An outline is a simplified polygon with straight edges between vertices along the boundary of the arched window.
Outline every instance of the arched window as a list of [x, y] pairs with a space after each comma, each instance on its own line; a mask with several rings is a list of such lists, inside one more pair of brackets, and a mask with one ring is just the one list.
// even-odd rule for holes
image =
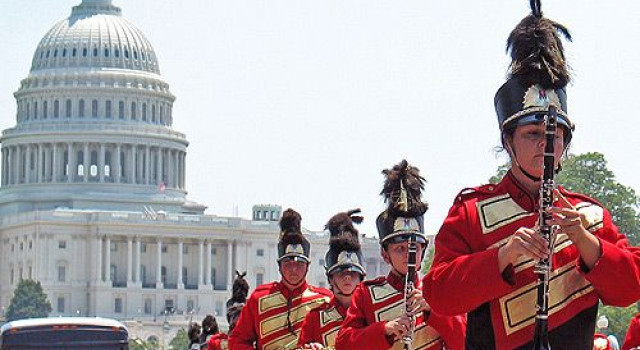
[[145, 103], [143, 103], [142, 108], [142, 119], [143, 121], [147, 121], [147, 104]]
[[30, 107], [30, 103], [27, 103], [26, 106], [26, 119], [29, 120], [30, 118], [31, 112]]
[[131, 105], [131, 118], [132, 120], [136, 120], [136, 111], [137, 107], [135, 102], [132, 102]]
[[44, 101], [43, 104], [43, 119], [47, 119], [48, 115], [48, 101]]
[[76, 154], [77, 174], [77, 176], [84, 176], [85, 171], [84, 170], [84, 152], [82, 151], [78, 151]]
[[151, 119], [151, 121], [154, 122], [156, 121], [156, 107], [154, 103], [152, 106]]
[[47, 50], [46, 57], [47, 58], [49, 58], [50, 54], [50, 50]]
[[63, 57], [66, 57], [67, 51], [66, 47], [65, 49], [64, 47], [62, 54]]
[[116, 58], [120, 57], [120, 53], [119, 49], [115, 49], [115, 56]]
[[92, 116], [93, 118], [97, 118], [98, 116], [98, 101], [94, 99], [92, 102]]
[[160, 124], [164, 124], [164, 122], [163, 113], [164, 109], [162, 105], [160, 105], [159, 108], [159, 118]]
[[54, 55], [52, 56], [57, 57], [58, 51], [58, 49], [55, 49], [54, 51]]
[[134, 59], [138, 60], [136, 59], [138, 59], [138, 55], [137, 51], [134, 50], [133, 52], [134, 56]]
[[72, 55], [74, 58], [77, 54], [77, 50], [78, 49], [74, 48], [72, 50]]
[[104, 55], [105, 57], [109, 57], [109, 50], [110, 49], [106, 48], [104, 50]]
[[90, 164], [89, 175], [92, 177], [97, 177], [98, 175], [98, 152], [93, 150], [90, 154]]
[[98, 50], [99, 49], [95, 48], [93, 50], [93, 56], [96, 57], [98, 56]]
[[111, 176], [110, 172], [111, 164], [111, 153], [110, 151], [106, 151], [105, 154], [105, 161], [104, 168], [103, 172], [105, 177], [109, 177]]
[[38, 119], [38, 105], [37, 101], [35, 102], [34, 103], [33, 109], [34, 119]]
[[83, 48], [83, 57], [86, 57], [88, 53], [88, 52], [87, 48]]
[[66, 102], [65, 114], [66, 118], [70, 118], [72, 113], [72, 103], [71, 99], [67, 99]]
[[124, 119], [124, 103], [123, 101], [119, 101], [119, 111], [118, 116], [119, 114], [119, 119]]
[[125, 50], [124, 53], [125, 58], [129, 59], [127, 58], [129, 58], [129, 52], [126, 48]]
[[85, 101], [82, 99], [80, 99], [78, 107], [78, 115], [80, 118], [84, 118], [85, 116]]
[[111, 100], [107, 100], [106, 102], [105, 100], [105, 116], [107, 119], [111, 119], [112, 117], [112, 102]]
[[59, 100], [55, 100], [54, 103], [54, 118], [59, 118], [59, 108], [60, 110]]

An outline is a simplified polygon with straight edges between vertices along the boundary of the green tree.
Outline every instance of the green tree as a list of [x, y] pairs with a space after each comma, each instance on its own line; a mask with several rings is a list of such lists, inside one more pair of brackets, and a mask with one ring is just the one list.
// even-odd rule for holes
[[52, 310], [51, 305], [42, 289], [40, 282], [28, 279], [29, 280], [21, 280], [18, 284], [8, 307], [6, 315], [7, 321], [11, 321], [21, 319], [43, 317], [47, 317]]
[[188, 349], [189, 344], [189, 340], [188, 335], [184, 328], [181, 328], [177, 333], [175, 337], [173, 338], [169, 344], [173, 349], [179, 350], [184, 349]]
[[625, 308], [621, 307], [607, 306], [600, 304], [597, 316], [604, 315], [609, 319], [608, 331], [616, 336], [621, 346], [625, 337], [631, 319], [638, 310], [635, 304]]
[[[632, 188], [621, 184], [616, 181], [614, 173], [608, 168], [604, 155], [596, 152], [577, 155], [570, 155], [563, 163], [563, 168], [556, 178], [556, 183], [561, 185], [570, 191], [585, 194], [597, 200], [611, 213], [613, 221], [619, 228], [621, 233], [625, 233], [630, 243], [634, 245], [640, 244], [640, 215], [637, 210], [640, 205], [640, 198]], [[510, 167], [509, 163], [499, 166], [496, 175], [490, 178], [491, 183], [498, 183]]]

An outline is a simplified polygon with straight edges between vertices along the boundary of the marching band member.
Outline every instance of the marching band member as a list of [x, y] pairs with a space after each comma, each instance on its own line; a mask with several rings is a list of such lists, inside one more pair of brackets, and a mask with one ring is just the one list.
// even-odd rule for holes
[[551, 349], [592, 349], [598, 302], [620, 306], [631, 304], [640, 298], [640, 251], [628, 244], [626, 238], [613, 223], [609, 212], [593, 199], [558, 187], [551, 212], [554, 218], [546, 223], [557, 228], [552, 252], [549, 244], [537, 231], [545, 139], [544, 119], [552, 106], [557, 112], [557, 131], [555, 141], [555, 167], [559, 172], [561, 158], [573, 137], [574, 125], [568, 116], [565, 86], [570, 80], [559, 32], [570, 40], [566, 27], [541, 16], [539, 0], [531, 0], [533, 12], [519, 23], [510, 35], [507, 43], [512, 59], [510, 76], [494, 97], [503, 146], [511, 158], [510, 169], [499, 184], [463, 190], [456, 198], [436, 238], [435, 257], [431, 270], [424, 279], [424, 293], [433, 310], [445, 314], [467, 313], [467, 349], [531, 349], [534, 331], [538, 277], [533, 270], [537, 260], [550, 257], [551, 265], [548, 300], [548, 326]]
[[[432, 311], [424, 298], [417, 272], [409, 274], [409, 255], [416, 256], [415, 266], [419, 269], [428, 243], [423, 226], [423, 215], [427, 209], [427, 204], [422, 202], [420, 197], [424, 179], [419, 175], [419, 170], [403, 160], [391, 170], [383, 171], [387, 178], [382, 192], [389, 207], [379, 215], [376, 222], [380, 239], [381, 254], [385, 262], [391, 269], [388, 275], [361, 283], [355, 290], [342, 327], [338, 334], [335, 345], [337, 350], [366, 349], [373, 350], [402, 349], [404, 345], [403, 340], [408, 341], [410, 349], [449, 349], [456, 350], [463, 349], [464, 341], [465, 320], [462, 316], [444, 317]], [[414, 288], [407, 288], [406, 281], [412, 277], [414, 282]], [[410, 254], [409, 240], [415, 247], [415, 254]]]
[[337, 214], [330, 219], [326, 226], [330, 233], [329, 249], [325, 257], [325, 267], [327, 278], [334, 296], [329, 302], [314, 309], [305, 317], [298, 342], [298, 348], [317, 350], [328, 348], [333, 348], [335, 344], [335, 337], [342, 324], [353, 293], [357, 285], [363, 280], [366, 273], [363, 263], [364, 263], [359, 241], [359, 234], [353, 223], [361, 224], [363, 217], [354, 215], [360, 212], [360, 208], [346, 212]]
[[310, 244], [303, 235], [301, 229], [301, 217], [296, 211], [289, 209], [284, 212], [280, 222], [281, 232], [278, 244], [278, 262], [281, 278], [279, 282], [268, 283], [257, 287], [248, 300], [241, 313], [235, 328], [228, 338], [230, 350], [253, 350], [255, 345], [257, 350], [272, 350], [295, 347], [304, 317], [311, 309], [328, 301], [331, 295], [330, 291], [325, 289], [308, 285], [306, 279], [309, 263]]
[[221, 332], [216, 334], [209, 338], [207, 345], [207, 350], [229, 350], [228, 341], [228, 336], [234, 329], [242, 309], [245, 305], [249, 289], [249, 286], [247, 282], [244, 278], [246, 276], [246, 272], [241, 274], [236, 270], [236, 277], [232, 286], [232, 297], [227, 302], [227, 311], [226, 316], [229, 327], [227, 334]]

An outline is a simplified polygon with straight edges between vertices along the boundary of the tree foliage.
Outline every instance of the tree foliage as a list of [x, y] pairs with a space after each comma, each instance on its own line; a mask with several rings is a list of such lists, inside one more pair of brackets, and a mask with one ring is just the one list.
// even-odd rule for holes
[[175, 337], [170, 341], [169, 345], [174, 349], [188, 349], [190, 341], [188, 337], [188, 335], [184, 328], [181, 328], [177, 333]]
[[625, 338], [630, 321], [638, 310], [635, 304], [625, 308], [623, 307], [605, 306], [600, 304], [598, 312], [598, 316], [605, 315], [609, 321], [608, 330], [610, 333], [615, 335], [621, 345]]
[[47, 299], [47, 297], [42, 288], [40, 282], [28, 279], [19, 282], [14, 292], [13, 298], [11, 300], [6, 313], [6, 317], [7, 321], [10, 321], [29, 318], [48, 317], [52, 310], [51, 304]]
[[[621, 184], [616, 181], [614, 173], [608, 167], [604, 155], [596, 152], [577, 155], [569, 155], [563, 163], [563, 168], [556, 178], [556, 183], [561, 185], [570, 191], [587, 195], [597, 200], [611, 213], [613, 221], [619, 228], [621, 232], [626, 234], [630, 243], [637, 246], [640, 242], [640, 215], [637, 210], [640, 205], [640, 198], [632, 188]], [[495, 176], [490, 178], [490, 183], [498, 183], [510, 167], [510, 163], [506, 163], [499, 167]]]

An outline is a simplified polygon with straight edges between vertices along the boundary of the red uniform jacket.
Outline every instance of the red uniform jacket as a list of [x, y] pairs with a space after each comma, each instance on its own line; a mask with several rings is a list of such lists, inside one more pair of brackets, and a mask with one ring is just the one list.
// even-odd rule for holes
[[228, 335], [224, 333], [218, 333], [210, 337], [207, 343], [207, 350], [227, 350], [229, 349], [228, 342]]
[[640, 314], [636, 314], [631, 320], [627, 332], [622, 348], [622, 350], [629, 350], [635, 347], [640, 347]]
[[[537, 222], [538, 199], [530, 197], [509, 171], [499, 185], [486, 185], [467, 192], [463, 191], [457, 198], [436, 238], [434, 263], [423, 281], [425, 297], [434, 311], [450, 315], [467, 313], [467, 349], [514, 349], [532, 341], [538, 276], [533, 273], [534, 261], [524, 258], [500, 272], [498, 268], [498, 248], [507, 242], [511, 235], [520, 227], [533, 227]], [[549, 327], [552, 348], [588, 349], [592, 347], [598, 301], [617, 306], [629, 305], [640, 298], [640, 249], [629, 246], [626, 239], [612, 222], [610, 214], [594, 200], [582, 195], [568, 192], [559, 187], [560, 192], [580, 211], [585, 214], [589, 223], [587, 228], [600, 241], [602, 256], [589, 272], [580, 260], [577, 249], [564, 233], [556, 235], [550, 282], [549, 309]]]
[[[365, 349], [370, 350], [402, 349], [404, 345], [401, 340], [395, 340], [385, 335], [384, 327], [387, 322], [399, 317], [405, 312], [404, 295], [404, 278], [391, 272], [388, 276], [361, 283], [355, 290], [342, 327], [338, 334], [335, 345], [337, 350]], [[451, 317], [445, 317], [431, 311], [417, 317], [412, 347], [414, 349], [428, 350], [443, 349], [459, 350], [464, 348], [465, 319], [461, 316]], [[416, 279], [416, 288], [421, 288], [420, 280]]]
[[298, 347], [302, 347], [303, 345], [313, 343], [319, 343], [326, 347], [333, 347], [335, 344], [335, 338], [343, 323], [346, 312], [346, 308], [333, 297], [330, 302], [322, 305], [314, 309], [306, 316], [302, 326], [298, 342]]
[[330, 300], [331, 292], [323, 288], [310, 286], [306, 283], [292, 291], [288, 290], [281, 282], [274, 282], [259, 286], [250, 296], [242, 311], [235, 327], [229, 338], [229, 345], [231, 350], [253, 350], [255, 341], [258, 350], [271, 350], [295, 347], [302, 322], [308, 311]]

